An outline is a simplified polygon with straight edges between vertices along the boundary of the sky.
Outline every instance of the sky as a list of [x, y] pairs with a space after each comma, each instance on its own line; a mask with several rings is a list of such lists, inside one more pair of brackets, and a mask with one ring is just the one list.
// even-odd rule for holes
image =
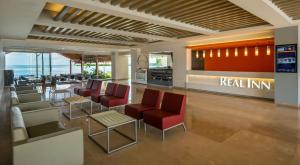
[[[15, 52], [7, 54], [6, 55], [6, 65], [35, 65], [36, 57], [35, 58], [35, 53], [26, 53]], [[57, 53], [52, 53], [52, 65], [69, 65], [69, 59]], [[47, 54], [45, 55], [44, 56], [44, 61], [50, 61], [45, 59], [48, 58], [48, 54]]]

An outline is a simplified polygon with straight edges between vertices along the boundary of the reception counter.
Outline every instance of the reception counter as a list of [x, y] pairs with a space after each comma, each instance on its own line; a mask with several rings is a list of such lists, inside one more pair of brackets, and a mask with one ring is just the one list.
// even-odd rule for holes
[[240, 95], [254, 97], [273, 99], [274, 97], [274, 73], [270, 72], [240, 72], [218, 71], [196, 71], [190, 70], [192, 71], [187, 71], [186, 82], [186, 88], [191, 89], [223, 93], [235, 95]]

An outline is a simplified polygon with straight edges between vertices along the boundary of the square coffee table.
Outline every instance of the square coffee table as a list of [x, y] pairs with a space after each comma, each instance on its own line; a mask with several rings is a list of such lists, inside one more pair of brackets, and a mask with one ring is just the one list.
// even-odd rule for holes
[[[88, 99], [81, 97], [83, 98], [77, 98], [81, 96], [75, 96], [73, 97], [63, 99], [65, 103], [66, 102], [69, 106], [69, 113], [63, 112], [63, 116], [64, 114], [69, 120], [76, 119], [81, 117], [85, 117], [92, 114], [93, 113], [92, 110], [92, 101]], [[72, 105], [76, 105], [74, 104], [81, 104], [80, 109], [82, 111], [87, 115], [84, 115], [76, 117], [72, 117]], [[85, 103], [90, 103], [90, 112], [86, 112], [88, 111], [82, 109], [82, 104]]]
[[[109, 111], [108, 111], [95, 114], [89, 116], [88, 125], [88, 137], [109, 154], [137, 143], [137, 120], [113, 110]], [[110, 131], [114, 131], [119, 134], [131, 141], [130, 143], [124, 145], [117, 148], [113, 149], [110, 148]], [[133, 138], [123, 133], [116, 129], [115, 128], [122, 125], [129, 124], [134, 122], [134, 131], [135, 137]], [[92, 137], [97, 135], [107, 133], [107, 149], [96, 141], [96, 140]], [[105, 127], [103, 130], [93, 133], [91, 131], [91, 120], [92, 120], [101, 125]]]

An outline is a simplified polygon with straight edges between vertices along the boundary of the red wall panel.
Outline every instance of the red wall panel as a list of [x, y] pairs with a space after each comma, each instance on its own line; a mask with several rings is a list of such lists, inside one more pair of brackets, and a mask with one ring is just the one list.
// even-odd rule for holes
[[244, 54], [244, 47], [239, 47], [238, 50], [238, 56], [235, 56], [235, 47], [229, 48], [229, 55], [230, 56], [226, 57], [226, 49], [220, 49], [220, 57], [218, 57], [218, 49], [212, 49], [213, 55], [214, 56], [210, 57], [210, 50], [205, 50], [205, 59], [204, 66], [205, 70], [212, 71], [234, 71], [257, 72], [274, 72], [274, 45], [270, 45], [270, 55], [267, 55], [267, 45], [265, 46], [258, 46], [259, 52], [258, 56], [255, 55], [255, 48], [254, 46], [248, 47], [248, 54], [246, 57]]

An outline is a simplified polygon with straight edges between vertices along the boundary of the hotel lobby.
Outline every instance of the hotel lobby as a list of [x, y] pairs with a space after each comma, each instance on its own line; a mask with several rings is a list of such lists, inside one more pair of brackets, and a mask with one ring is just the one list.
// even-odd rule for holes
[[298, 75], [300, 34], [300, 1], [268, 0], [147, 0], [39, 0], [0, 0], [0, 7], [0, 142], [1, 154], [0, 165], [112, 165], [116, 164], [125, 165], [139, 164], [150, 165], [157, 164], [174, 165], [300, 165], [300, 75]]

